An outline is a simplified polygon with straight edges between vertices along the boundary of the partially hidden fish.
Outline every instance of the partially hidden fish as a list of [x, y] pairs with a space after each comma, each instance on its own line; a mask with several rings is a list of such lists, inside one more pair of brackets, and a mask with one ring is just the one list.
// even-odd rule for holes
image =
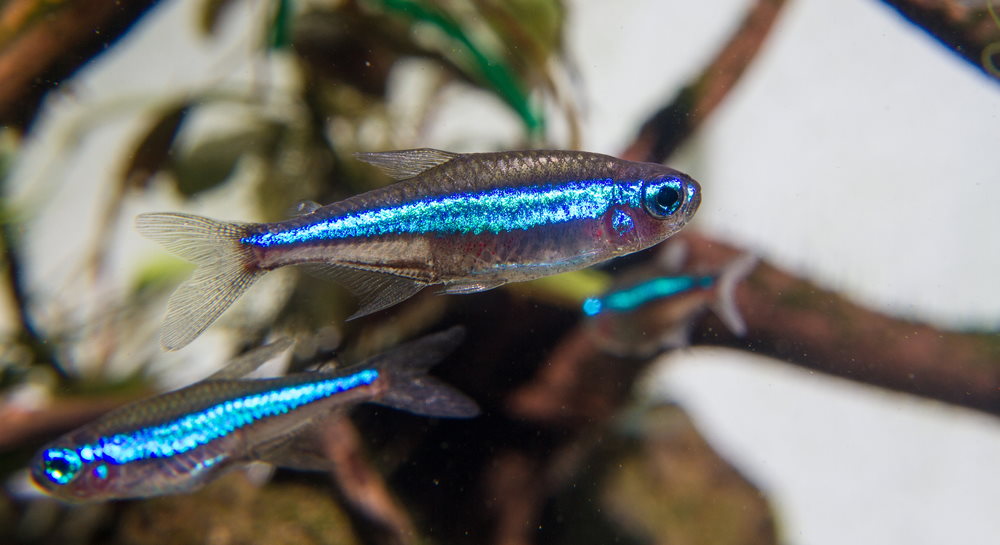
[[238, 359], [218, 373], [194, 385], [119, 408], [43, 447], [30, 464], [33, 480], [49, 494], [71, 502], [145, 497], [192, 491], [230, 469], [256, 460], [304, 470], [328, 470], [329, 462], [316, 449], [304, 450], [311, 440], [316, 445], [314, 430], [327, 418], [335, 418], [357, 403], [370, 402], [433, 417], [464, 418], [478, 415], [478, 405], [463, 394], [426, 374], [427, 370], [452, 351], [463, 337], [463, 329], [457, 327], [404, 344], [361, 364], [340, 370], [309, 372], [268, 379], [238, 379], [231, 375], [249, 372], [290, 345], [269, 345]]
[[198, 337], [262, 274], [285, 265], [314, 264], [359, 297], [359, 310], [348, 319], [366, 315], [404, 301], [428, 285], [440, 284], [447, 294], [480, 292], [508, 283], [574, 270], [652, 246], [680, 230], [693, 216], [701, 200], [700, 185], [685, 174], [658, 164], [632, 162], [594, 153], [544, 150], [462, 154], [429, 149], [356, 154], [358, 159], [379, 167], [399, 182], [326, 206], [309, 208], [308, 213], [277, 223], [235, 223], [176, 213], [144, 213], [135, 220], [139, 232], [199, 266], [171, 297], [160, 340], [166, 349], [179, 349]]
[[729, 330], [739, 337], [745, 334], [746, 326], [737, 309], [733, 296], [735, 288], [755, 267], [758, 261], [755, 256], [747, 254], [734, 259], [720, 270], [709, 272], [682, 271], [668, 272], [657, 270], [630, 274], [605, 294], [585, 300], [582, 306], [583, 313], [589, 317], [587, 324], [597, 343], [603, 350], [619, 356], [648, 357], [660, 351], [688, 346], [691, 329], [696, 321], [709, 309], [713, 310]]

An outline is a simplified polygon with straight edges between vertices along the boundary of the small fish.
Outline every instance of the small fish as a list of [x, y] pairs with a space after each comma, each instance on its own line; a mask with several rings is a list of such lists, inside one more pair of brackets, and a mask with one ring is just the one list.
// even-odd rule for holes
[[590, 318], [588, 325], [602, 349], [620, 356], [646, 357], [665, 349], [682, 347], [688, 345], [691, 327], [706, 309], [711, 308], [734, 334], [742, 337], [747, 329], [733, 301], [734, 288], [756, 267], [757, 259], [751, 255], [744, 255], [733, 260], [720, 271], [709, 274], [682, 273], [634, 275], [602, 296], [588, 298], [582, 305], [583, 313]]
[[330, 464], [315, 449], [311, 454], [304, 448], [315, 434], [310, 432], [325, 419], [342, 413], [358, 403], [371, 402], [427, 416], [462, 418], [478, 415], [477, 404], [458, 391], [428, 376], [425, 372], [455, 348], [463, 336], [463, 329], [456, 327], [397, 347], [356, 366], [331, 372], [312, 372], [265, 379], [240, 379], [231, 377], [251, 371], [290, 345], [268, 345], [235, 361], [217, 374], [194, 385], [117, 409], [45, 446], [32, 461], [31, 470], [34, 481], [49, 494], [68, 501], [86, 501], [144, 497], [192, 491], [230, 469], [257, 460], [305, 470], [324, 470]]
[[577, 269], [653, 246], [677, 232], [692, 218], [701, 200], [699, 183], [680, 172], [658, 164], [631, 162], [593, 153], [543, 150], [461, 154], [429, 149], [357, 154], [357, 158], [378, 167], [400, 182], [329, 205], [305, 208], [306, 214], [281, 222], [253, 224], [226, 222], [186, 214], [156, 213], [138, 215], [136, 223], [139, 232], [199, 266], [192, 277], [171, 296], [160, 342], [170, 351], [187, 345], [215, 321], [261, 274], [286, 265], [313, 264], [357, 294], [361, 306], [352, 319], [395, 305], [429, 285], [443, 284], [442, 292], [450, 294], [481, 292], [509, 282], [528, 280]]

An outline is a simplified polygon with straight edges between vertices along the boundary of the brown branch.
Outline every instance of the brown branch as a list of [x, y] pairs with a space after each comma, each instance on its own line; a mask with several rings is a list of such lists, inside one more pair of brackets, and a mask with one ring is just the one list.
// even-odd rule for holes
[[[941, 331], [927, 325], [880, 314], [763, 262], [736, 290], [736, 303], [749, 328], [744, 338], [734, 337], [714, 314], [696, 323], [691, 343], [723, 346], [741, 349], [844, 378], [1000, 415], [1000, 334]], [[644, 362], [601, 354], [594, 337], [586, 327], [579, 326], [563, 339], [534, 380], [511, 396], [507, 405], [516, 416], [551, 425], [578, 426], [610, 413], [621, 403]], [[682, 235], [690, 254], [684, 269], [717, 270], [745, 252], [725, 244], [688, 231]]]
[[[50, 365], [62, 381], [68, 376], [57, 360], [56, 351], [37, 326], [30, 308], [30, 298], [27, 291], [21, 254], [19, 250], [19, 226], [12, 223], [2, 223], [0, 227], [0, 289], [6, 290], [13, 304], [18, 329], [15, 335], [17, 341], [31, 353], [31, 363], [36, 364]], [[4, 186], [0, 178], [0, 192]]]
[[[823, 289], [768, 264], [761, 264], [736, 291], [737, 304], [750, 330], [743, 339], [731, 335], [715, 318], [706, 319], [694, 333], [693, 342], [739, 348], [833, 375], [979, 410], [1000, 416], [1000, 335], [943, 331], [921, 323], [887, 316], [865, 308], [831, 291]], [[687, 232], [684, 237], [690, 245], [691, 260], [699, 266], [719, 266], [742, 252], [732, 246]]]
[[[840, 296], [765, 264], [738, 291], [739, 302], [751, 331], [743, 340], [721, 332], [726, 329], [713, 317], [694, 332], [693, 343], [717, 344], [744, 349], [846, 378], [935, 399], [1000, 415], [1000, 339], [997, 335], [944, 332], [922, 324], [881, 315], [853, 303]], [[635, 160], [662, 162], [698, 128], [732, 88], [762, 44], [783, 2], [759, 0], [746, 18], [744, 24], [697, 80], [683, 89], [675, 100], [650, 118], [623, 156]], [[985, 4], [975, 12], [949, 0], [893, 0], [888, 3], [901, 4], [944, 22], [962, 23], [981, 48], [1000, 38], [1000, 28], [985, 29], [986, 23], [996, 26], [985, 14]], [[692, 258], [706, 267], [720, 266], [740, 252], [733, 248], [686, 231], [685, 236], [692, 244]], [[536, 398], [525, 398], [522, 403], [546, 399], [539, 391]]]
[[46, 0], [23, 0], [9, 3], [0, 15], [4, 40], [0, 52], [0, 124], [26, 128], [34, 118], [41, 99], [49, 89], [56, 87], [94, 57], [106, 50], [155, 4], [158, 0], [71, 0], [54, 4]]
[[622, 155], [626, 159], [642, 161], [662, 162], [704, 122], [735, 86], [763, 45], [784, 5], [786, 0], [757, 0], [737, 31], [696, 79], [679, 91], [671, 103], [656, 113], [642, 126], [636, 139]]
[[[988, 0], [982, 0], [975, 5], [957, 0], [882, 0], [910, 22], [919, 27], [936, 39], [943, 45], [973, 65], [996, 82], [1000, 82], [1000, 25], [990, 16], [987, 4]], [[999, 16], [998, 8], [994, 7]], [[998, 2], [992, 0], [996, 6]]]
[[406, 545], [417, 542], [417, 534], [408, 514], [392, 494], [381, 475], [370, 462], [363, 446], [360, 433], [348, 418], [332, 418], [325, 422], [318, 431], [323, 451], [330, 463], [331, 474], [353, 514], [359, 515], [380, 534], [378, 542]]

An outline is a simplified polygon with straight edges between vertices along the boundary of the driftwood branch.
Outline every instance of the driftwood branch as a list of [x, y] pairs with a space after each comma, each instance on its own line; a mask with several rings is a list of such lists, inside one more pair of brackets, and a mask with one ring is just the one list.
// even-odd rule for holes
[[[1000, 23], [990, 12], [990, 2], [997, 4], [996, 0], [983, 0], [976, 2], [953, 0], [881, 0], [915, 25], [921, 28], [949, 49], [1000, 84]], [[993, 7], [993, 13], [1000, 17], [999, 8]]]
[[46, 0], [14, 0], [5, 4], [0, 14], [0, 111], [0, 124], [27, 127], [34, 118], [39, 104], [45, 93], [59, 85], [94, 57], [106, 50], [155, 4], [158, 0], [136, 0], [125, 2], [118, 0], [75, 0], [54, 3]]
[[[696, 330], [692, 342], [699, 344], [716, 344], [743, 349], [841, 377], [943, 401], [1000, 415], [1000, 337], [995, 334], [980, 334], [940, 331], [926, 325], [882, 315], [764, 263], [738, 291], [738, 302], [751, 331], [742, 340], [722, 332], [726, 329], [713, 318]], [[699, 127], [732, 88], [762, 44], [782, 2], [758, 0], [737, 33], [703, 72], [672, 101], [649, 119], [623, 155], [634, 160], [665, 162], [678, 145]], [[992, 40], [1000, 40], [1000, 27], [995, 32], [983, 30], [985, 3], [978, 17], [950, 0], [888, 1], [904, 5], [942, 22], [978, 20], [975, 33], [966, 26], [982, 48]], [[691, 241], [692, 259], [703, 266], [719, 266], [741, 252], [723, 243], [685, 232], [684, 237]]]
[[782, 0], [756, 0], [739, 28], [700, 75], [680, 90], [672, 101], [653, 115], [641, 128], [637, 137], [622, 155], [625, 159], [643, 161], [661, 162], [668, 157], [701, 126], [708, 117], [736, 85], [763, 45], [786, 2]]
[[[964, 333], [938, 330], [925, 324], [880, 314], [768, 264], [761, 264], [737, 290], [737, 303], [749, 327], [749, 334], [743, 339], [731, 335], [716, 319], [708, 319], [696, 330], [693, 341], [742, 349], [845, 378], [939, 400], [1000, 416], [1000, 336], [995, 333]], [[731, 246], [689, 232], [686, 237], [694, 266], [719, 266], [743, 252]]]

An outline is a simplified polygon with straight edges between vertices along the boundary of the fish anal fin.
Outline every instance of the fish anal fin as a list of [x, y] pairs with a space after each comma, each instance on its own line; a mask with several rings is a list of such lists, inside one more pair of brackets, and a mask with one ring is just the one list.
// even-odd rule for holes
[[322, 443], [316, 432], [316, 426], [321, 425], [325, 418], [318, 422], [310, 425], [303, 431], [274, 439], [255, 448], [252, 456], [254, 460], [265, 462], [280, 467], [303, 471], [329, 471], [331, 467], [331, 462], [324, 453]]
[[378, 168], [395, 180], [402, 180], [411, 178], [425, 171], [448, 162], [461, 155], [460, 154], [429, 148], [414, 149], [380, 152], [358, 152], [354, 154], [355, 158]]
[[359, 309], [347, 319], [352, 320], [395, 305], [411, 297], [420, 291], [426, 284], [410, 278], [386, 273], [331, 264], [309, 264], [304, 267], [313, 274], [330, 279], [344, 286], [359, 299]]
[[496, 281], [482, 282], [467, 282], [445, 285], [438, 293], [443, 295], [448, 294], [467, 294], [476, 293], [493, 289], [507, 283], [501, 279]]

